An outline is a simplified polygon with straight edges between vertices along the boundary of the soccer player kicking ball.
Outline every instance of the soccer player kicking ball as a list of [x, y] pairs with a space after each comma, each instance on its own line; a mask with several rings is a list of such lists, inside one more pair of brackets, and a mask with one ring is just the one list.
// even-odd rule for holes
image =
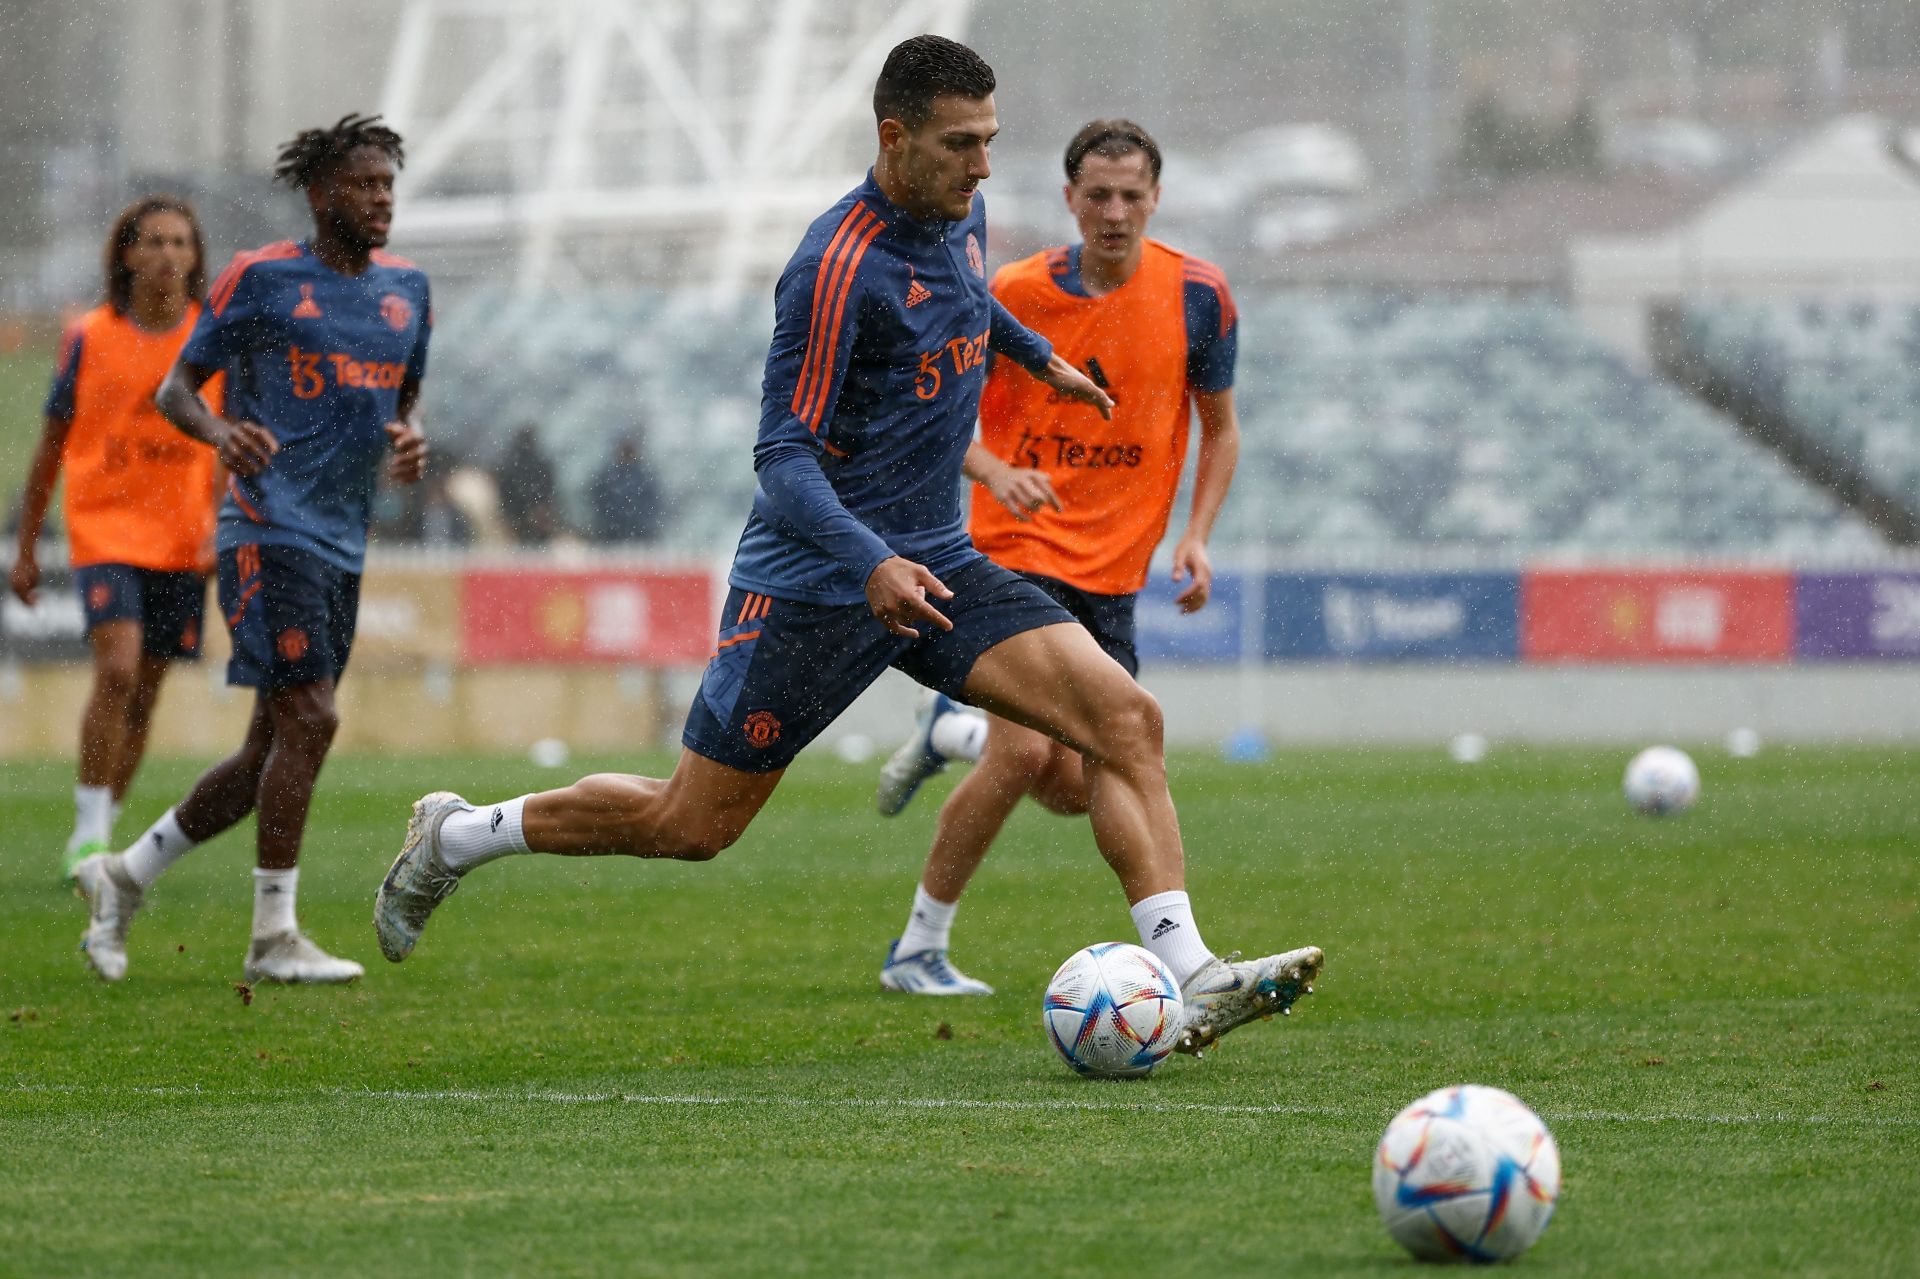
[[[337, 725], [335, 690], [351, 649], [376, 470], [384, 457], [393, 479], [414, 483], [423, 473], [428, 446], [414, 421], [432, 323], [427, 278], [412, 264], [383, 252], [391, 220], [394, 172], [403, 159], [400, 137], [375, 119], [348, 116], [332, 127], [301, 132], [281, 153], [275, 177], [305, 194], [315, 223], [312, 238], [239, 254], [215, 283], [207, 309], [157, 396], [160, 409], [180, 431], [214, 446], [233, 476], [218, 522], [219, 595], [234, 641], [228, 682], [257, 690], [252, 720], [240, 750], [214, 767], [127, 852], [89, 857], [75, 872], [92, 910], [84, 945], [93, 968], [108, 981], [125, 975], [127, 926], [156, 877], [189, 850], [258, 811], [253, 937], [243, 968], [247, 981], [344, 982], [363, 975], [361, 965], [328, 954], [299, 932], [295, 914], [297, 863], [313, 789]], [[211, 413], [197, 391], [220, 370], [229, 371], [226, 419]]]
[[109, 234], [105, 253], [106, 301], [69, 327], [46, 405], [43, 433], [26, 481], [10, 587], [28, 606], [36, 603], [40, 581], [37, 544], [56, 480], [66, 470], [65, 523], [93, 661], [93, 686], [82, 717], [74, 827], [61, 864], [69, 880], [80, 861], [110, 847], [113, 824], [144, 753], [152, 710], [172, 660], [198, 658], [212, 535], [216, 462], [213, 449], [180, 437], [153, 406], [153, 393], [186, 342], [202, 309], [206, 283], [201, 231], [191, 206], [170, 197], [149, 195], [122, 211]]
[[[890, 52], [874, 92], [880, 152], [869, 178], [813, 224], [779, 281], [755, 462], [760, 485], [735, 560], [715, 651], [688, 717], [680, 763], [669, 780], [600, 774], [562, 789], [475, 807], [449, 791], [416, 802], [402, 849], [376, 896], [374, 920], [383, 953], [397, 963], [413, 950], [432, 912], [477, 865], [520, 852], [709, 859], [734, 842], [772, 794], [789, 762], [890, 665], [933, 688], [1065, 741], [1097, 763], [1088, 806], [1098, 844], [1132, 903], [1157, 903], [1141, 937], [1185, 978], [1215, 961], [1201, 944], [1183, 893], [1184, 853], [1165, 777], [1159, 707], [1054, 599], [973, 550], [959, 511], [959, 484], [991, 349], [1100, 420], [1112, 406], [1106, 394], [991, 298], [984, 274], [985, 221], [975, 188], [989, 175], [988, 148], [997, 131], [992, 70], [969, 49], [936, 36], [915, 36]], [[1249, 966], [1244, 988], [1217, 999], [1198, 991], [1190, 1037], [1196, 1049], [1250, 1017], [1289, 1006], [1318, 969], [1320, 952], [1311, 948]]]
[[[1129, 676], [1136, 674], [1135, 601], [1171, 515], [1185, 457], [1192, 405], [1198, 405], [1201, 438], [1191, 514], [1173, 554], [1173, 572], [1186, 613], [1206, 606], [1212, 584], [1207, 541], [1232, 479], [1240, 434], [1232, 395], [1237, 339], [1233, 304], [1219, 268], [1146, 237], [1159, 197], [1160, 151], [1146, 130], [1127, 120], [1105, 118], [1081, 127], [1065, 149], [1065, 195], [1082, 243], [1043, 251], [996, 273], [992, 291], [1014, 316], [1051, 341], [1055, 351], [1099, 377], [1117, 402], [1110, 426], [996, 365], [980, 401], [981, 438], [969, 452], [965, 472], [975, 480], [970, 533], [977, 548], [1060, 602]], [[882, 768], [876, 806], [889, 817], [901, 811], [921, 784], [953, 758], [979, 762], [946, 801], [906, 928], [890, 951], [879, 980], [886, 989], [929, 995], [992, 994], [991, 987], [960, 972], [948, 959], [950, 932], [960, 896], [1023, 795], [1059, 814], [1087, 813], [1097, 767], [1069, 746], [1004, 717], [975, 715], [937, 694], [921, 710], [917, 731]], [[1142, 933], [1181, 922], [1149, 900], [1135, 907]], [[1231, 966], [1216, 961], [1192, 984], [1203, 989], [1240, 980]]]

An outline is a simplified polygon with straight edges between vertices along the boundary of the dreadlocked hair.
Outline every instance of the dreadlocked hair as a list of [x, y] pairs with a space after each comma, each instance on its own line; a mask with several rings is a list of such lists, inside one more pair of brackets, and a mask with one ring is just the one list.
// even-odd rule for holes
[[303, 189], [325, 177], [341, 164], [352, 151], [361, 147], [374, 147], [384, 152], [397, 167], [405, 165], [401, 135], [382, 122], [381, 117], [347, 114], [331, 127], [303, 130], [282, 147], [274, 171], [274, 180], [292, 189]]

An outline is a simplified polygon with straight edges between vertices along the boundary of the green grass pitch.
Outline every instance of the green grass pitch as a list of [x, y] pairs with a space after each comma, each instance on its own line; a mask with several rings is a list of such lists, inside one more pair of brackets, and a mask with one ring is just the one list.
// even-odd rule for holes
[[[319, 941], [370, 966], [353, 988], [236, 990], [250, 909], [247, 830], [197, 852], [161, 884], [134, 928], [129, 979], [111, 988], [92, 980], [75, 948], [84, 908], [52, 882], [71, 786], [64, 761], [0, 766], [0, 1132], [0, 1274], [1325, 1275], [1418, 1273], [1378, 1226], [1368, 1184], [1371, 1148], [1394, 1110], [1431, 1087], [1468, 1080], [1510, 1087], [1542, 1113], [1560, 1141], [1567, 1174], [1558, 1216], [1523, 1268], [1560, 1275], [1917, 1274], [1920, 1261], [1920, 751], [1776, 749], [1748, 762], [1701, 749], [1706, 798], [1683, 820], [1634, 819], [1617, 794], [1626, 751], [1507, 751], [1466, 769], [1433, 752], [1299, 752], [1253, 768], [1185, 754], [1173, 761], [1201, 927], [1216, 948], [1326, 947], [1325, 978], [1290, 1020], [1247, 1026], [1201, 1063], [1177, 1058], [1144, 1083], [1082, 1082], [1055, 1060], [1038, 1027], [1038, 995], [1054, 966], [1080, 944], [1132, 935], [1123, 902], [1081, 822], [1022, 811], [960, 914], [955, 958], [1001, 991], [986, 1001], [934, 1002], [878, 993], [877, 963], [901, 921], [946, 780], [893, 822], [870, 811], [872, 769], [804, 759], [744, 842], [710, 866], [520, 859], [482, 869], [442, 911], [406, 966], [379, 960], [368, 909], [414, 796], [441, 785], [494, 799], [558, 780], [511, 759], [340, 759], [323, 778], [302, 878], [302, 920]], [[120, 833], [128, 839], [193, 776], [191, 764], [150, 766]]]

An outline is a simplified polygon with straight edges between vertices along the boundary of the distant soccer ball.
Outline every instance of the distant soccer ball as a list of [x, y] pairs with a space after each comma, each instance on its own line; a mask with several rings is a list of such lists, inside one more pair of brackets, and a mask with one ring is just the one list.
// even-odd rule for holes
[[1387, 1128], [1374, 1158], [1373, 1185], [1376, 1203], [1389, 1234], [1412, 1254], [1425, 1260], [1491, 1262], [1516, 1258], [1538, 1239], [1552, 1215], [1560, 1188], [1560, 1162], [1556, 1144], [1541, 1120], [1512, 1094], [1495, 1087], [1460, 1085], [1435, 1091], [1399, 1112]]
[[1173, 1050], [1182, 1028], [1183, 1008], [1179, 987], [1167, 965], [1143, 947], [1110, 941], [1086, 947], [1065, 961], [1051, 979], [1043, 1003], [1043, 1022], [1050, 1041], [1070, 1067], [1082, 1075], [1105, 1078], [1143, 1077]]
[[562, 739], [548, 737], [534, 741], [529, 748], [529, 759], [537, 767], [551, 769], [565, 767], [570, 757], [570, 749]]
[[1672, 747], [1656, 746], [1642, 751], [1629, 763], [1624, 780], [1624, 792], [1629, 803], [1636, 811], [1648, 816], [1666, 816], [1684, 812], [1697, 801], [1700, 791], [1700, 777], [1697, 767], [1686, 753]]

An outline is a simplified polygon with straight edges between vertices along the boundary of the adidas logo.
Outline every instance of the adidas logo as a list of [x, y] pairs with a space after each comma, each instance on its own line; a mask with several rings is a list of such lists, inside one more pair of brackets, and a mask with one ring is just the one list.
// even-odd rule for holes
[[912, 278], [905, 299], [905, 306], [910, 309], [930, 299], [932, 295], [930, 291], [915, 278]]
[[497, 806], [492, 812], [490, 824], [490, 833], [496, 832], [503, 821], [504, 817], [503, 809]]
[[290, 313], [295, 318], [320, 318], [324, 314], [313, 298], [314, 286], [310, 284], [300, 284], [301, 300]]
[[1151, 940], [1157, 940], [1166, 934], [1177, 929], [1179, 925], [1169, 918], [1163, 918], [1156, 926], [1151, 934]]

